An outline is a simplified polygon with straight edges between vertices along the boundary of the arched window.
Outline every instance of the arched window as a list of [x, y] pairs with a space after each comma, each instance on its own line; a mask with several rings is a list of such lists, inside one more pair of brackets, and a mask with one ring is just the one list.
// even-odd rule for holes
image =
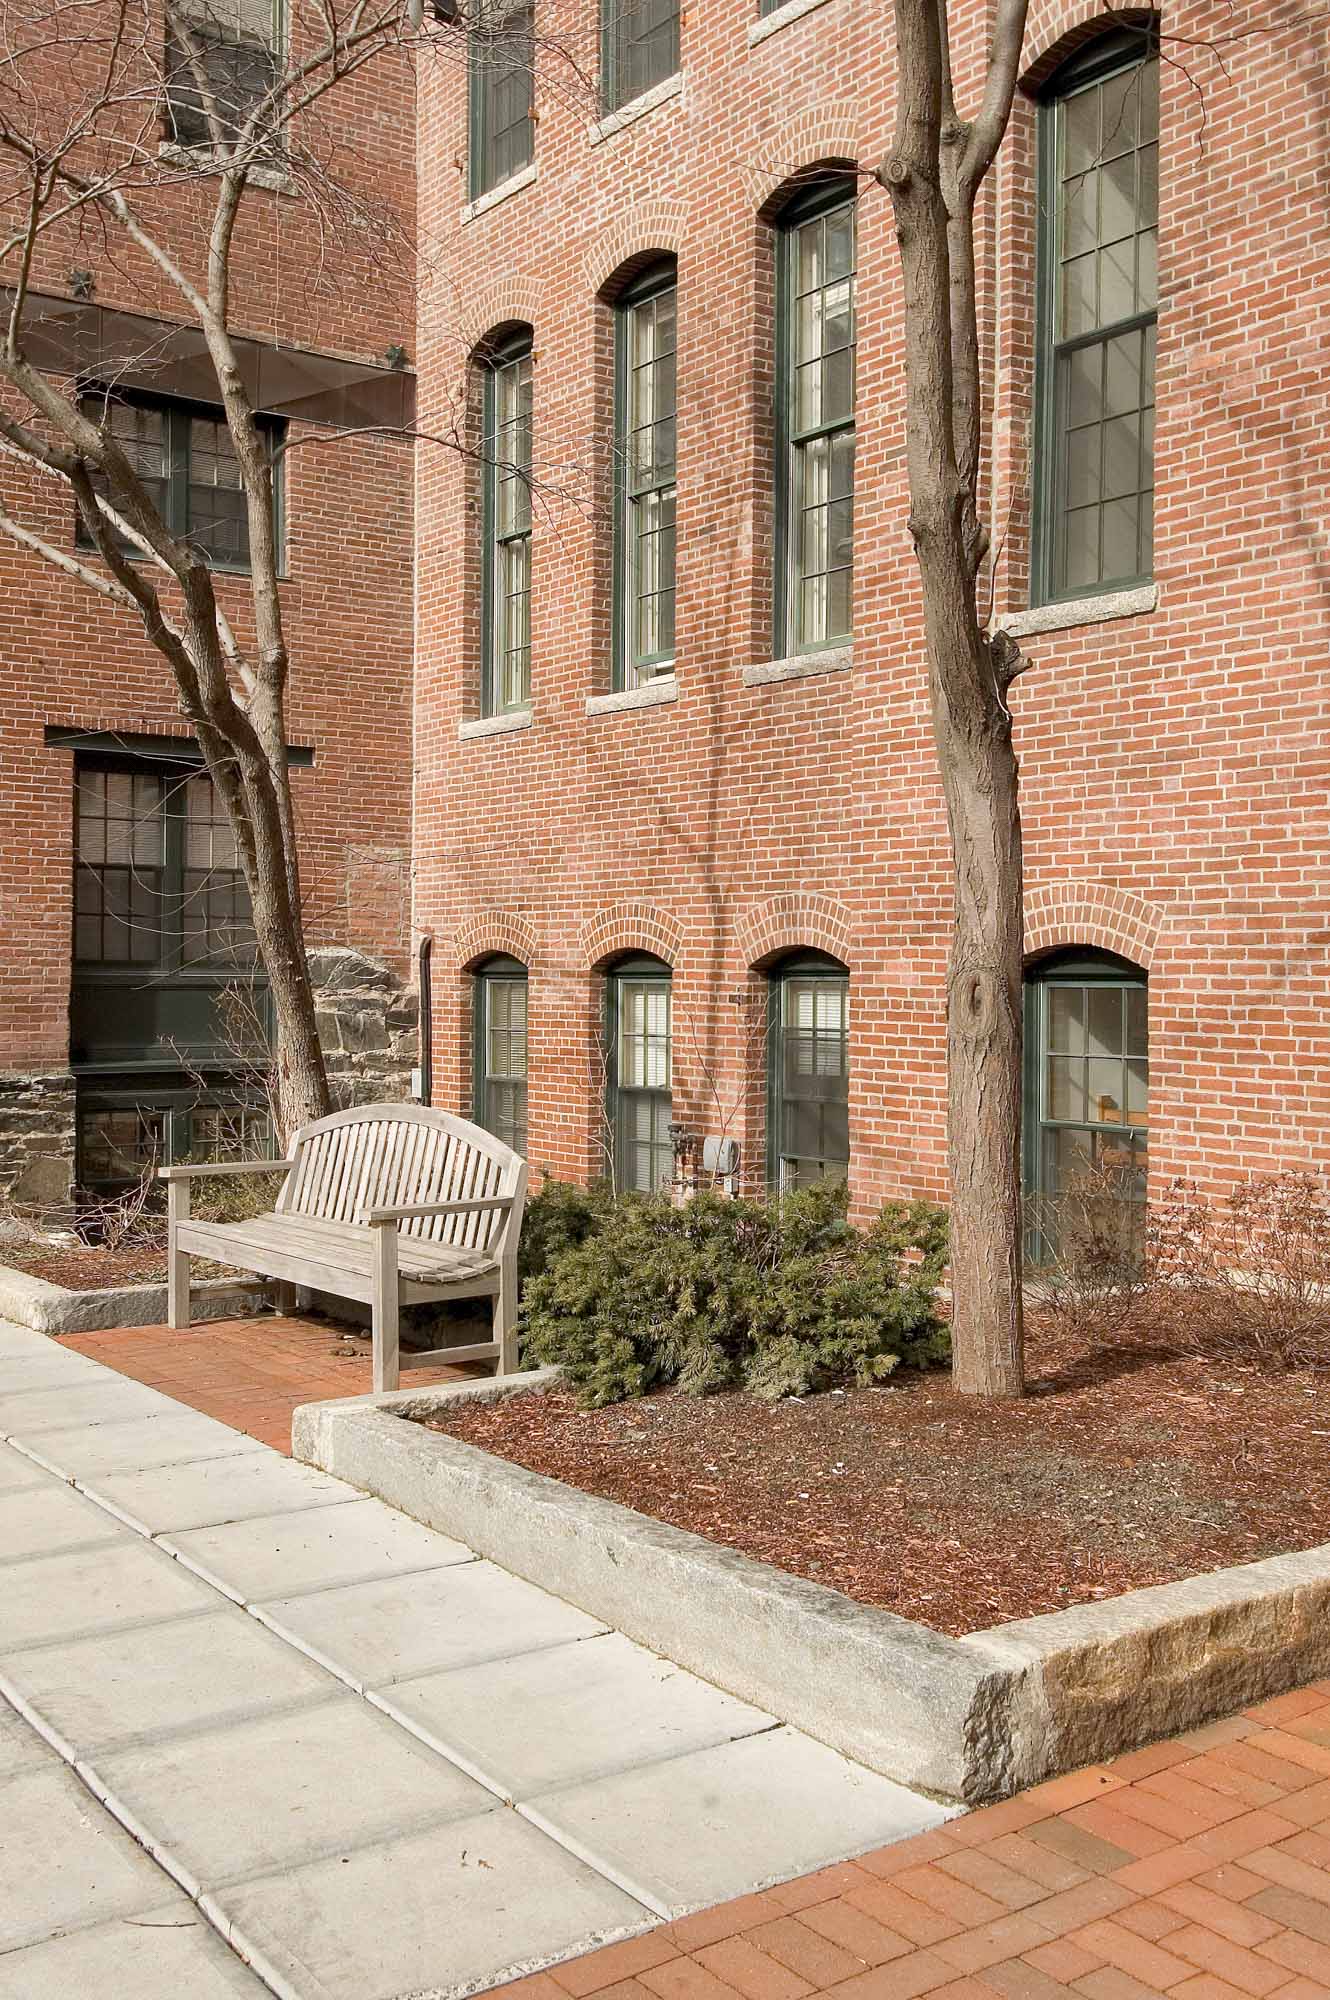
[[768, 1180], [779, 1193], [822, 1179], [847, 1179], [850, 1158], [848, 1110], [848, 1022], [849, 972], [842, 963], [820, 952], [804, 952], [781, 961], [771, 972], [768, 1083]]
[[779, 221], [777, 283], [777, 389], [774, 641], [778, 657], [847, 642], [851, 633], [854, 477], [856, 208], [854, 183], [834, 176], [789, 204]]
[[626, 290], [616, 305], [614, 645], [613, 682], [616, 689], [630, 689], [674, 671], [675, 633], [676, 373], [676, 267], [672, 259], [654, 265]]
[[1092, 43], [1058, 71], [1041, 110], [1034, 581], [1035, 602], [1069, 598], [1148, 579], [1153, 567], [1154, 414], [1157, 299], [1159, 64], [1148, 35], [1127, 31]]
[[1059, 1203], [1082, 1188], [1134, 1205], [1145, 1201], [1148, 1155], [1149, 1042], [1147, 978], [1141, 969], [1107, 952], [1071, 949], [1044, 960], [1027, 975], [1025, 990], [1025, 1181], [1045, 1221], [1034, 1230], [1033, 1253], [1037, 1260]]
[[670, 1126], [672, 1114], [671, 967], [653, 956], [641, 955], [619, 961], [607, 978], [607, 1035], [606, 1115], [611, 1155], [612, 1177], [616, 1191], [653, 1192], [669, 1181], [673, 1173], [674, 1155]]
[[497, 954], [478, 967], [473, 978], [473, 1100], [475, 1122], [523, 1155], [527, 1148], [528, 980], [526, 967], [514, 958]]
[[482, 599], [482, 714], [497, 715], [524, 709], [530, 701], [531, 477], [532, 455], [532, 351], [530, 331], [523, 329], [489, 352], [484, 363], [484, 469]]

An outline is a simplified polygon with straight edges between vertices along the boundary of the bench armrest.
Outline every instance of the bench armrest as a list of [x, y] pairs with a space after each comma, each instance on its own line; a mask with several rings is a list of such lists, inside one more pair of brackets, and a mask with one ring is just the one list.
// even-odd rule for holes
[[515, 1200], [514, 1196], [493, 1196], [495, 1197], [454, 1200], [446, 1202], [370, 1209], [365, 1219], [369, 1226], [380, 1226], [403, 1220], [431, 1218], [447, 1215], [500, 1211], [513, 1208]]
[[203, 1177], [232, 1176], [255, 1173], [286, 1173], [295, 1165], [294, 1158], [233, 1163], [191, 1164], [157, 1169], [157, 1179], [168, 1183]]

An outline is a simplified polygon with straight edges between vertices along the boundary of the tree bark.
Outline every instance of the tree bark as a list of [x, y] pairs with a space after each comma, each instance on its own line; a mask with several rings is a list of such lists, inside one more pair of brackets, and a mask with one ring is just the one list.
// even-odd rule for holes
[[962, 124], [952, 103], [945, 0], [896, 0], [899, 116], [892, 154], [879, 173], [893, 200], [903, 275], [910, 527], [921, 574], [932, 723], [948, 819], [955, 897], [947, 992], [948, 1119], [954, 1384], [965, 1393], [1019, 1396], [1024, 1386], [1021, 1274], [1022, 1221], [1020, 1131], [1022, 1055], [1023, 878], [1017, 766], [1006, 693], [1024, 661], [1009, 638], [984, 634], [977, 613], [977, 579], [988, 544], [976, 507], [979, 425], [974, 230], [975, 194], [995, 148], [987, 97], [979, 126]]

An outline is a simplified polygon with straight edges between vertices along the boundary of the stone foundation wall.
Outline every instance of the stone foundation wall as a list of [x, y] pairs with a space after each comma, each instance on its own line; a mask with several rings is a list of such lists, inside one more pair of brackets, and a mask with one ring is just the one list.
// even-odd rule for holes
[[316, 992], [318, 1025], [334, 1100], [339, 1105], [406, 1099], [410, 1095], [412, 1070], [418, 1062], [418, 998], [389, 967], [347, 947], [319, 947], [310, 952], [310, 969]]
[[75, 1095], [73, 1078], [67, 1071], [36, 1075], [0, 1074], [0, 1202], [58, 1212], [68, 1201], [73, 1172], [75, 1137]]

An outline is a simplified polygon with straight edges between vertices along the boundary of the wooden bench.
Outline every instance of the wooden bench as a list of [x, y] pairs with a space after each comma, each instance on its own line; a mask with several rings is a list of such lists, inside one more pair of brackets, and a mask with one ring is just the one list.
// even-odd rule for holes
[[[516, 1370], [517, 1254], [528, 1172], [522, 1158], [477, 1125], [422, 1105], [383, 1103], [348, 1109], [299, 1128], [288, 1160], [171, 1167], [158, 1170], [168, 1187], [168, 1323], [177, 1330], [190, 1325], [189, 1266], [193, 1254], [278, 1280], [279, 1307], [290, 1311], [297, 1284], [371, 1305], [374, 1390], [397, 1389], [400, 1368], [493, 1358], [500, 1374]], [[494, 1336], [487, 1342], [421, 1352], [399, 1352], [399, 1314], [403, 1305], [469, 1298], [494, 1300]], [[243, 1222], [206, 1222], [190, 1218], [191, 1182], [198, 1177], [259, 1173], [282, 1174], [283, 1184], [274, 1210]]]

